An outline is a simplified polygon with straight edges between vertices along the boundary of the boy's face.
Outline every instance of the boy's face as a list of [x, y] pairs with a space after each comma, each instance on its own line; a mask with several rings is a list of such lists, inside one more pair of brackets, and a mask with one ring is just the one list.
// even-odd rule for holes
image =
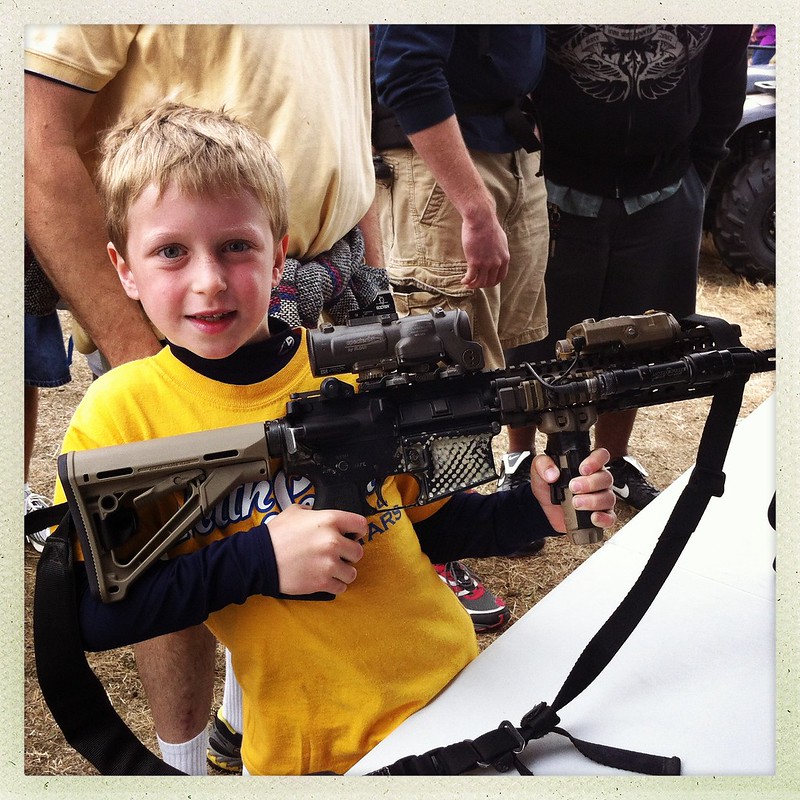
[[182, 194], [171, 184], [160, 197], [156, 187], [150, 184], [131, 205], [128, 215], [129, 232], [126, 258], [109, 242], [108, 252], [128, 296], [140, 301], [149, 318], [171, 342], [208, 359], [225, 358], [245, 344], [265, 339], [269, 336], [267, 313], [272, 287], [280, 281], [285, 259], [287, 238], [275, 243], [269, 219], [255, 196], [247, 190], [193, 196]]

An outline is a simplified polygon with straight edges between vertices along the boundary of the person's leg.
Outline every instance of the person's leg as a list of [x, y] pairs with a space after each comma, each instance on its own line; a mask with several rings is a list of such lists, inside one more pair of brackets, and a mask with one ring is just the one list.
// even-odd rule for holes
[[595, 425], [594, 447], [603, 447], [609, 451], [611, 461], [628, 455], [628, 446], [636, 415], [636, 409], [600, 414]]
[[[680, 189], [669, 198], [621, 219], [616, 229], [610, 261], [609, 277], [601, 304], [602, 317], [644, 313], [649, 310], [667, 311], [679, 318], [695, 312], [697, 272], [702, 231], [702, 218], [705, 199], [702, 183], [692, 167], [684, 178]], [[614, 476], [614, 489], [618, 496], [635, 508], [642, 508], [658, 495], [658, 491], [647, 479], [647, 472], [628, 452], [629, 441], [636, 420], [636, 408], [625, 411], [600, 415], [595, 427], [595, 446], [607, 448], [611, 455], [609, 468]]]
[[[547, 312], [544, 281], [547, 264], [548, 240], [547, 196], [543, 177], [539, 175], [540, 159], [539, 153], [530, 153], [520, 150], [510, 156], [508, 168], [496, 170], [493, 178], [487, 175], [484, 179], [492, 190], [499, 208], [503, 209], [502, 224], [507, 236], [510, 258], [507, 276], [500, 285], [498, 316], [498, 332], [506, 366], [513, 365], [508, 355], [517, 346], [540, 340], [547, 335]], [[529, 452], [534, 448], [536, 425], [507, 428], [509, 454]]]
[[385, 260], [397, 309], [399, 315], [426, 314], [437, 305], [447, 310], [461, 309], [469, 316], [474, 341], [482, 345], [486, 369], [500, 368], [504, 364], [498, 329], [499, 286], [475, 291], [466, 288], [460, 282], [467, 268], [461, 240], [462, 219], [422, 160], [411, 148], [399, 148], [383, 152], [383, 159], [392, 168], [393, 180], [389, 188], [379, 182], [378, 210], [384, 241]]
[[222, 703], [213, 719], [208, 742], [208, 761], [216, 768], [226, 772], [237, 773], [242, 772], [243, 768], [241, 753], [243, 722], [243, 694], [234, 671], [230, 651], [225, 648], [225, 676]]
[[[545, 288], [548, 332], [543, 339], [507, 349], [506, 358], [509, 364], [550, 360], [555, 356], [556, 341], [563, 338], [569, 327], [590, 317], [597, 317], [607, 271], [607, 257], [609, 250], [609, 228], [614, 219], [583, 217], [565, 213], [553, 203], [547, 203], [549, 237], [545, 278]], [[524, 433], [509, 445], [510, 453], [503, 457], [501, 481], [498, 489], [513, 488], [528, 474], [535, 449], [535, 441], [526, 428]]]
[[[24, 314], [24, 503], [25, 513], [50, 506], [50, 499], [32, 489], [29, 484], [30, 466], [33, 455], [38, 421], [39, 395], [41, 388], [56, 387], [68, 383], [71, 379], [69, 367], [71, 354], [65, 348], [61, 326], [56, 311], [44, 316]], [[29, 534], [26, 539], [37, 552], [42, 552], [49, 528]]]
[[174, 766], [185, 771], [192, 770], [191, 774], [206, 774], [207, 740], [207, 728], [212, 704], [215, 673], [216, 639], [201, 625], [142, 642], [134, 646], [137, 669], [149, 703], [155, 729], [160, 743], [168, 745], [162, 751], [162, 757]]
[[25, 384], [24, 405], [25, 420], [24, 431], [24, 482], [28, 483], [30, 463], [33, 453], [38, 416], [39, 388], [56, 387], [68, 383], [71, 379], [70, 370], [70, 355], [65, 348], [61, 326], [56, 311], [44, 316], [24, 315], [24, 380]]
[[548, 203], [549, 231], [549, 247], [545, 281], [548, 329], [547, 336], [539, 341], [513, 348], [506, 355], [514, 364], [529, 361], [551, 360], [555, 357], [557, 341], [564, 338], [567, 330], [573, 325], [589, 318], [599, 318], [607, 277], [611, 233], [615, 220], [611, 213], [614, 208], [610, 206], [602, 217], [584, 217], [566, 213], [552, 203]]
[[32, 458], [35, 442], [35, 437], [38, 418], [39, 390], [38, 386], [25, 385], [24, 390], [24, 481], [27, 486], [29, 481], [30, 463]]
[[768, 64], [776, 52], [774, 48], [766, 48], [762, 49], [754, 50], [751, 62], [752, 65], [764, 65]]

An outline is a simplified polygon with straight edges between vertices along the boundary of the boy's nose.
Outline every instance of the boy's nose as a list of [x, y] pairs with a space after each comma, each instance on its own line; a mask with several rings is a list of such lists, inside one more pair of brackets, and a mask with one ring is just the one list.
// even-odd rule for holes
[[226, 289], [226, 281], [223, 267], [215, 258], [208, 256], [199, 260], [193, 274], [193, 291], [200, 294], [216, 294]]

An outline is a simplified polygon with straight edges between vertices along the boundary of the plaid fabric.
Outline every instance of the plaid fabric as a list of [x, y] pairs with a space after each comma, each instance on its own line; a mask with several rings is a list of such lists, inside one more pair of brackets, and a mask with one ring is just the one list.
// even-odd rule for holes
[[308, 262], [287, 258], [281, 283], [273, 289], [269, 315], [280, 319], [292, 327], [315, 328], [324, 310], [337, 325], [346, 324], [349, 313], [372, 305], [380, 292], [389, 292], [388, 275], [384, 269], [371, 267], [364, 263], [364, 239], [357, 226], [330, 249]]
[[25, 238], [24, 247], [24, 313], [36, 316], [47, 316], [55, 311], [59, 299], [59, 295], [44, 272], [36, 257]]

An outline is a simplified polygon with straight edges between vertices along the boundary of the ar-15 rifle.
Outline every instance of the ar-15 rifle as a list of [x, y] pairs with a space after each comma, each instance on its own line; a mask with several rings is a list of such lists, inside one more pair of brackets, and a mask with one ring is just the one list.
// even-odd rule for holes
[[[561, 479], [551, 487], [553, 501], [563, 504], [569, 539], [578, 545], [598, 541], [603, 532], [592, 526], [589, 512], [574, 510], [568, 485], [590, 448], [590, 429], [600, 412], [641, 407], [711, 395], [723, 381], [775, 369], [774, 350], [754, 351], [740, 344], [740, 329], [721, 320], [696, 317], [679, 322], [664, 312], [586, 322], [572, 327], [558, 344], [554, 360], [483, 372], [482, 348], [472, 340], [469, 322], [464, 312], [435, 309], [429, 314], [398, 319], [391, 312], [353, 320], [346, 326], [324, 325], [307, 336], [312, 372], [323, 379], [318, 391], [292, 395], [282, 419], [60, 455], [57, 468], [79, 535], [93, 592], [105, 602], [119, 600], [143, 571], [239, 485], [272, 477], [279, 458], [287, 474], [305, 475], [315, 486], [315, 507], [344, 509], [368, 515], [387, 510], [380, 490], [387, 476], [405, 473], [416, 477], [419, 489], [415, 502], [421, 505], [497, 478], [491, 444], [500, 427], [536, 424], [547, 436], [547, 451], [561, 468]], [[131, 553], [131, 543], [143, 516], [162, 500], [183, 495], [178, 510]], [[356, 372], [358, 388], [333, 376]]]

